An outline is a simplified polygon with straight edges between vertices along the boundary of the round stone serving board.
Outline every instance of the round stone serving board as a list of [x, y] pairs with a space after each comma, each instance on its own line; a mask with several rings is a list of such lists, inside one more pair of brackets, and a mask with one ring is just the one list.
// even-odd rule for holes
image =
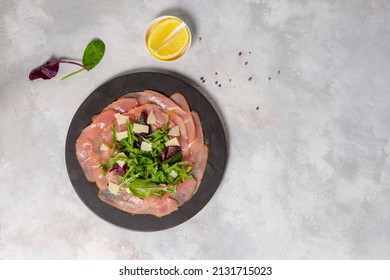
[[[210, 200], [218, 188], [224, 172], [227, 158], [226, 139], [222, 124], [217, 113], [211, 104], [196, 88], [179, 78], [167, 74], [152, 72], [138, 72], [124, 75], [113, 79], [103, 84], [90, 94], [75, 113], [68, 131], [65, 150], [66, 164], [71, 183], [79, 197], [88, 208], [99, 217], [117, 226], [136, 231], [155, 231], [167, 229], [183, 223], [198, 213]], [[91, 123], [93, 116], [101, 112], [103, 108], [125, 94], [131, 92], [141, 91], [147, 89], [155, 90], [169, 96], [176, 92], [182, 93], [186, 97], [192, 111], [198, 112], [203, 126], [205, 142], [209, 147], [209, 157], [207, 167], [200, 186], [196, 194], [176, 211], [166, 216], [160, 218], [150, 215], [133, 215], [113, 207], [101, 201], [98, 197], [98, 189], [95, 183], [88, 182], [77, 160], [75, 149], [75, 143], [82, 130]]]

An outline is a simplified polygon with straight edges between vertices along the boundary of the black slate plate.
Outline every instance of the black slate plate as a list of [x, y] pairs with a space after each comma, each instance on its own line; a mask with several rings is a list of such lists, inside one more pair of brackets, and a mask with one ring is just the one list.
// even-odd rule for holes
[[[70, 125], [66, 141], [65, 153], [67, 170], [72, 184], [79, 197], [90, 210], [105, 220], [123, 228], [140, 231], [155, 231], [167, 229], [178, 225], [193, 217], [207, 204], [217, 189], [222, 178], [226, 163], [227, 155], [225, 134], [220, 120], [216, 112], [208, 100], [194, 87], [180, 79], [166, 74], [150, 72], [139, 72], [117, 77], [105, 83], [89, 95], [76, 112]], [[97, 196], [98, 189], [95, 183], [88, 182], [77, 160], [75, 152], [75, 143], [83, 128], [90, 124], [92, 116], [98, 114], [107, 105], [128, 92], [141, 91], [145, 89], [152, 89], [169, 96], [176, 92], [180, 92], [186, 97], [191, 109], [199, 113], [203, 126], [206, 144], [208, 144], [210, 152], [205, 174], [197, 192], [191, 200], [187, 202], [176, 211], [162, 218], [158, 218], [151, 215], [133, 215], [115, 208], [101, 201]]]

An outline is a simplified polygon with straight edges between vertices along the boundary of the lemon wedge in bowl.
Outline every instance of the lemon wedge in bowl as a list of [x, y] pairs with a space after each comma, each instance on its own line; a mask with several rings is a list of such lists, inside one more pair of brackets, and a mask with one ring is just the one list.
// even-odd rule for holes
[[185, 54], [188, 50], [191, 44], [191, 34], [189, 29], [187, 25], [180, 19], [176, 17], [168, 16], [163, 16], [165, 17], [160, 17], [153, 21], [147, 30], [145, 39], [147, 48], [150, 54], [154, 57], [160, 60], [165, 61], [170, 61], [175, 60], [179, 58]]

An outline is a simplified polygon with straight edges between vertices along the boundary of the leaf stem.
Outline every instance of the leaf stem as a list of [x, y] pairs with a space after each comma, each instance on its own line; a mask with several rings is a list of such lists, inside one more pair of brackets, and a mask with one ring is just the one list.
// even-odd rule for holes
[[85, 66], [83, 64], [71, 61], [67, 61], [61, 60], [57, 62], [62, 63], [64, 63], [73, 64], [81, 67], [88, 71], [90, 70]]
[[61, 77], [61, 81], [66, 79], [70, 77], [83, 71], [84, 71], [84, 69], [80, 69], [76, 71], [69, 74], [62, 78]]

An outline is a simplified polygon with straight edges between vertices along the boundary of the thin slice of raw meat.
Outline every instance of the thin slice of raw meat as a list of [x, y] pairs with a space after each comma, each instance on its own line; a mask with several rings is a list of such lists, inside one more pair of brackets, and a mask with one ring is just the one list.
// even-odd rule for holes
[[185, 123], [188, 137], [190, 142], [195, 138], [196, 131], [195, 130], [195, 126], [194, 122], [190, 113], [185, 111], [178, 105], [169, 98], [162, 94], [158, 92], [150, 90], [146, 90], [142, 93], [138, 92], [134, 93], [130, 93], [125, 96], [130, 97], [137, 98], [140, 104], [151, 104], [149, 103], [155, 104], [159, 106], [166, 111], [173, 112], [177, 114], [182, 117]]
[[138, 106], [139, 106], [139, 104], [138, 99], [134, 98], [120, 98], [115, 101], [107, 106], [102, 110], [113, 109], [120, 113], [124, 113]]
[[170, 197], [174, 199], [178, 202], [179, 206], [183, 205], [183, 204], [191, 199], [197, 187], [197, 183], [195, 179], [191, 177], [191, 179], [186, 180], [178, 185], [175, 194], [170, 195]]
[[170, 98], [179, 106], [184, 110], [184, 111], [189, 112], [191, 111], [187, 101], [185, 97], [180, 93], [174, 93]]
[[146, 198], [140, 198], [136, 196], [124, 192], [120, 192], [116, 195], [112, 194], [109, 190], [99, 190], [98, 197], [103, 201], [114, 207], [132, 214], [150, 214], [155, 216], [160, 217], [167, 215], [178, 209], [178, 205], [177, 201], [171, 198], [166, 194], [161, 198], [156, 195], [151, 196]]
[[201, 149], [194, 160], [193, 167], [191, 173], [197, 182], [197, 184], [196, 191], [199, 186], [203, 177], [206, 167], [208, 159], [209, 151], [209, 147], [205, 144], [203, 144]]
[[140, 106], [139, 106], [128, 111], [127, 113], [123, 114], [124, 115], [128, 115], [130, 119], [131, 122], [138, 122], [140, 116], [144, 111], [148, 116], [152, 111], [156, 118], [156, 122], [152, 127], [160, 129], [165, 126], [168, 122], [168, 115], [160, 106], [153, 104], [145, 104]]
[[202, 125], [199, 117], [198, 113], [194, 112], [191, 112], [196, 128], [196, 135], [195, 139], [191, 142], [190, 142], [188, 146], [190, 151], [190, 160], [193, 164], [198, 154], [201, 150], [204, 143], [204, 137]]
[[183, 157], [182, 158], [183, 161], [189, 161], [190, 159], [190, 155], [189, 144], [188, 140], [186, 127], [184, 122], [182, 118], [180, 116], [173, 112], [171, 112], [170, 115], [170, 120], [171, 122], [170, 127], [177, 126], [179, 126], [180, 137], [179, 135], [178, 139], [179, 143], [182, 150]]
[[151, 90], [144, 90], [144, 92], [140, 93], [136, 93], [135, 97], [136, 96], [138, 96], [139, 101], [141, 105], [144, 104], [153, 103], [159, 106], [165, 110], [168, 111], [172, 111], [180, 115], [186, 114], [185, 113], [185, 111], [168, 97], [158, 92]]
[[107, 155], [100, 150], [101, 144], [104, 142], [110, 144], [110, 138], [112, 138], [110, 131], [111, 126], [115, 119], [114, 115], [116, 111], [112, 109], [109, 109], [95, 116], [93, 121], [90, 125], [83, 129], [80, 136], [76, 142], [76, 155], [79, 162], [88, 180], [92, 182], [96, 180], [94, 174], [94, 169], [97, 169], [104, 155], [107, 159]]

